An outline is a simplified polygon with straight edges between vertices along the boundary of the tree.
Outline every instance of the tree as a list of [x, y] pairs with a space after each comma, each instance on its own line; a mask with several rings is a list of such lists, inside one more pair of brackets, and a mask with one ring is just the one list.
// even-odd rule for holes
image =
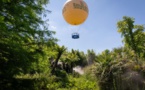
[[77, 50], [77, 55], [79, 59], [77, 62], [77, 65], [84, 67], [87, 65], [88, 65], [87, 58], [87, 56], [84, 52], [80, 51], [82, 52], [78, 51]]
[[142, 52], [144, 52], [144, 45], [145, 41], [144, 39], [145, 35], [144, 33], [144, 29], [143, 25], [134, 25], [134, 18], [129, 17], [125, 16], [124, 16], [122, 21], [120, 21], [117, 23], [118, 31], [118, 32], [124, 37], [123, 42], [126, 44], [124, 45], [134, 51], [135, 55], [137, 56], [135, 56], [136, 58], [137, 63], [138, 61], [138, 57], [140, 57]]
[[88, 65], [89, 65], [93, 64], [96, 58], [96, 55], [94, 51], [92, 50], [88, 50], [87, 53], [87, 57]]
[[[56, 41], [57, 40], [51, 36], [55, 33], [52, 31], [48, 30], [48, 25], [42, 19], [42, 15], [46, 14], [44, 13], [48, 13], [50, 12], [43, 7], [48, 3], [48, 0], [1, 0], [0, 3], [0, 52], [0, 82], [1, 88], [2, 90], [4, 86], [8, 87], [7, 84], [11, 83], [12, 78], [13, 78], [17, 75], [24, 74], [32, 72], [39, 72], [37, 73], [43, 72], [44, 67], [40, 69], [39, 67], [42, 66], [38, 62], [46, 60], [48, 60], [47, 52], [46, 52], [50, 46], [55, 45]], [[33, 64], [37, 62], [37, 66]], [[34, 66], [38, 68], [34, 68], [34, 67]], [[4, 82], [6, 81], [7, 83]], [[1, 84], [4, 83], [6, 84]]]
[[57, 66], [58, 62], [60, 59], [62, 55], [66, 50], [66, 47], [65, 46], [61, 46], [61, 47], [57, 45], [56, 46], [56, 51], [57, 53], [56, 58], [52, 66], [52, 70], [51, 73], [54, 74], [55, 72], [55, 70]]

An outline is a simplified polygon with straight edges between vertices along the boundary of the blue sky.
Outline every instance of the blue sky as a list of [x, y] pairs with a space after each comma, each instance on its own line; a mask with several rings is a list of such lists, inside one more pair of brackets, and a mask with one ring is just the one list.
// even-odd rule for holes
[[[92, 49], [97, 53], [99, 53], [105, 50], [106, 49], [113, 50], [111, 49], [123, 46], [121, 35], [117, 31], [117, 22], [122, 19], [123, 16], [129, 16], [135, 18], [135, 24], [145, 24], [145, 0], [84, 0], [87, 4], [89, 8], [89, 15], [87, 19], [82, 25], [75, 27], [72, 26], [65, 22], [62, 15], [62, 10], [64, 3], [68, 0], [50, 0], [49, 5], [48, 3], [47, 9], [51, 10], [52, 12], [46, 16], [49, 18], [49, 29], [55, 31], [56, 31], [56, 35], [53, 36], [59, 39], [58, 43], [59, 45], [63, 45], [69, 49], [67, 50], [69, 50], [73, 49], [82, 51], [87, 52], [88, 49]], [[71, 34], [76, 31], [80, 34], [80, 38], [75, 40], [71, 38]]]

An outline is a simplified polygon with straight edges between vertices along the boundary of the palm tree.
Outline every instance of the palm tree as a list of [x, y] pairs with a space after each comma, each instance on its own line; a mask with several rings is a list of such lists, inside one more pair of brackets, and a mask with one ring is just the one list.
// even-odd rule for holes
[[52, 69], [51, 73], [54, 74], [56, 68], [59, 60], [64, 52], [65, 52], [67, 48], [64, 46], [60, 46], [56, 45], [56, 47], [57, 55], [53, 65], [52, 64]]

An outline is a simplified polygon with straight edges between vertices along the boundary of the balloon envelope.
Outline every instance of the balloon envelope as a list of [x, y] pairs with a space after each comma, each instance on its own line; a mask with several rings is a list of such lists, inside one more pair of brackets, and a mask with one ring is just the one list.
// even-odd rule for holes
[[67, 0], [64, 5], [62, 13], [64, 18], [66, 22], [72, 25], [77, 25], [81, 24], [87, 19], [88, 15], [88, 7], [86, 3], [82, 0]]

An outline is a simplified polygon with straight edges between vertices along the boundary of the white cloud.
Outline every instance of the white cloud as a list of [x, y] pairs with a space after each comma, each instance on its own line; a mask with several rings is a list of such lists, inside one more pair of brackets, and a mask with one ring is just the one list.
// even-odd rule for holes
[[51, 28], [49, 29], [56, 30], [56, 26], [51, 25], [50, 27]]

